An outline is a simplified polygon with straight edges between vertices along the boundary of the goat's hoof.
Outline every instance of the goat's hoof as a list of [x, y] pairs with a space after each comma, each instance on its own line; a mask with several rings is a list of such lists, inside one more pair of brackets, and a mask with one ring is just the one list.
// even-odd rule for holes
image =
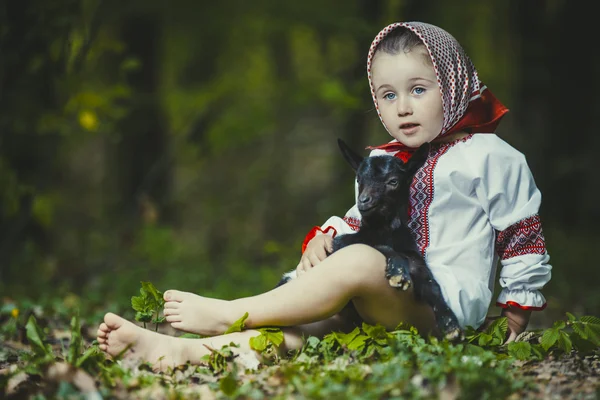
[[446, 332], [444, 338], [451, 342], [455, 342], [464, 340], [464, 335], [461, 329], [459, 328], [455, 328], [451, 330]]
[[464, 339], [464, 334], [461, 328], [457, 326], [457, 327], [450, 328], [446, 328], [444, 338], [447, 340], [451, 342], [456, 342], [465, 340]]
[[403, 275], [395, 275], [387, 277], [389, 281], [388, 282], [391, 287], [398, 288], [402, 290], [406, 290], [410, 288], [412, 286], [412, 282], [410, 279], [406, 279]]

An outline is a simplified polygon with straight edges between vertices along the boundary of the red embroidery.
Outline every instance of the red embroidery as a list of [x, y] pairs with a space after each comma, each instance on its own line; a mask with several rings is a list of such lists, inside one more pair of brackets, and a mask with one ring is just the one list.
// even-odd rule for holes
[[527, 254], [540, 254], [542, 255], [546, 253], [545, 240], [542, 231], [540, 218], [537, 214], [524, 219], [514, 224], [502, 231], [497, 231], [496, 244], [496, 251], [500, 258], [504, 260], [514, 257]]
[[428, 211], [434, 196], [434, 185], [433, 176], [434, 170], [440, 157], [452, 147], [458, 143], [465, 142], [473, 137], [473, 133], [463, 138], [451, 142], [439, 144], [432, 144], [429, 156], [425, 163], [416, 173], [410, 188], [410, 201], [409, 208], [410, 212], [408, 226], [412, 231], [418, 246], [422, 255], [425, 255], [426, 250], [429, 245], [429, 230]]
[[361, 220], [357, 218], [345, 216], [343, 219], [350, 227], [352, 230], [357, 231], [360, 229]]
[[511, 301], [507, 301], [506, 304], [501, 303], [497, 301], [496, 305], [502, 308], [506, 308], [513, 307], [519, 308], [525, 310], [540, 311], [545, 309], [548, 303], [544, 303], [541, 307], [531, 306], [523, 306], [515, 302]]

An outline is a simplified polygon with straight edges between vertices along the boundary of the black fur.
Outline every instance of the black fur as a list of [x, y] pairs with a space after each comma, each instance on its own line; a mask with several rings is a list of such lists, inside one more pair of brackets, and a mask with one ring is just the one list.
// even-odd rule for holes
[[[412, 286], [416, 300], [424, 302], [432, 307], [439, 330], [448, 340], [463, 339], [463, 334], [455, 315], [445, 302], [439, 287], [419, 250], [407, 223], [410, 186], [415, 173], [424, 163], [429, 153], [429, 143], [422, 145], [412, 156], [407, 163], [394, 156], [377, 156], [364, 158], [353, 151], [339, 138], [338, 143], [344, 157], [356, 172], [358, 187], [357, 205], [362, 217], [360, 229], [357, 233], [336, 236], [333, 241], [333, 252], [352, 244], [360, 243], [370, 245], [382, 253], [387, 258], [386, 277], [390, 285], [401, 290], [406, 290]], [[278, 286], [289, 280], [288, 276], [283, 277]]]

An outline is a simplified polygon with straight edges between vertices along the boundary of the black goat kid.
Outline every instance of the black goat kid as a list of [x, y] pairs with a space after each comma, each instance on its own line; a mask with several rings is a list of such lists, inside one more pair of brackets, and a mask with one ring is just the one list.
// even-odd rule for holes
[[[337, 140], [345, 159], [355, 171], [358, 184], [357, 206], [362, 216], [359, 232], [335, 236], [333, 243], [333, 252], [352, 244], [360, 243], [369, 245], [381, 252], [386, 258], [387, 262], [385, 276], [391, 286], [405, 291], [412, 286], [416, 300], [424, 302], [431, 307], [435, 316], [438, 329], [449, 340], [462, 339], [463, 334], [455, 315], [445, 302], [439, 285], [434, 278], [419, 250], [410, 230], [407, 225], [410, 186], [415, 173], [424, 163], [429, 153], [429, 143], [423, 144], [406, 163], [396, 157], [386, 155], [363, 158], [350, 149], [342, 140]], [[285, 274], [278, 286], [288, 281], [292, 276]]]

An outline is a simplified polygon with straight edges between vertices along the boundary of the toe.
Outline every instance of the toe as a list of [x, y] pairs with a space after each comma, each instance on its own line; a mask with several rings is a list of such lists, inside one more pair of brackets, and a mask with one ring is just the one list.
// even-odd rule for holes
[[104, 318], [104, 323], [105, 323], [107, 327], [107, 331], [110, 330], [115, 330], [121, 327], [126, 321], [121, 317], [113, 313], [107, 313]]
[[106, 351], [108, 347], [106, 344], [100, 344], [99, 347], [102, 351]]
[[104, 322], [100, 324], [98, 332], [102, 331], [106, 333], [108, 333], [110, 329], [109, 329], [107, 325]]
[[180, 315], [169, 315], [165, 318], [167, 322], [181, 322], [181, 320], [182, 320]]
[[174, 322], [172, 324], [171, 322], [171, 326], [175, 329], [182, 330], [184, 330], [183, 325], [183, 323], [181, 322]]
[[164, 306], [165, 309], [172, 309], [179, 308], [179, 307], [181, 303], [176, 301], [169, 301], [165, 303]]
[[100, 329], [98, 329], [97, 332], [97, 337], [100, 338], [106, 338], [108, 336], [107, 331]]
[[178, 302], [182, 301], [185, 297], [187, 293], [176, 290], [167, 290], [164, 294], [163, 298], [167, 301], [171, 301]]
[[166, 316], [175, 315], [179, 314], [179, 312], [177, 309], [173, 308], [166, 308], [163, 310], [163, 314], [166, 318]]

